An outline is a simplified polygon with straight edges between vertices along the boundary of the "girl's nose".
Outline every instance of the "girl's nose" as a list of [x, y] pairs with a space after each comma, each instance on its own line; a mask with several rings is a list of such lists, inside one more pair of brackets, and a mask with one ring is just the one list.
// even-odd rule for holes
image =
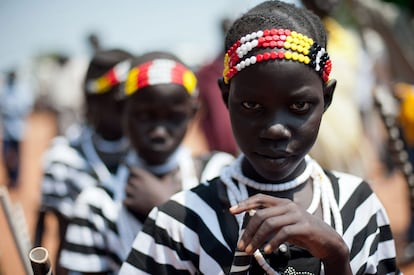
[[164, 125], [158, 124], [151, 130], [150, 135], [151, 138], [162, 137], [163, 137], [169, 134], [168, 133], [167, 129]]
[[267, 127], [262, 131], [261, 138], [272, 139], [287, 139], [291, 138], [291, 131], [283, 124], [278, 122], [274, 122], [276, 123], [273, 123]]

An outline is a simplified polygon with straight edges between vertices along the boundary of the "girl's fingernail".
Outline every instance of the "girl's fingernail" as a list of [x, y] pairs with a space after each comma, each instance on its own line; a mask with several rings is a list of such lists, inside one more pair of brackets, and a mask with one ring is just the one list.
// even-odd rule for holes
[[240, 240], [238, 243], [237, 248], [238, 246], [238, 249], [242, 251], [243, 250], [244, 250], [245, 245], [243, 240]]
[[253, 250], [252, 244], [251, 246], [250, 244], [246, 247], [245, 252], [250, 254], [251, 252], [252, 254]]
[[234, 205], [230, 207], [230, 210], [234, 210], [238, 208], [238, 205]]
[[264, 247], [264, 251], [266, 254], [270, 254], [272, 251], [272, 249], [270, 245], [268, 244]]

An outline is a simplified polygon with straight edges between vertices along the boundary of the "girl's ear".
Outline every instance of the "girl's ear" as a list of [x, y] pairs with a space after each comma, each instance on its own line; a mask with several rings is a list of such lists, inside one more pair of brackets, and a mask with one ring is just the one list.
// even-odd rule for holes
[[218, 81], [218, 85], [221, 91], [222, 97], [223, 100], [226, 106], [227, 108], [228, 106], [229, 88], [229, 84], [227, 84], [225, 83], [223, 78], [219, 78]]
[[200, 111], [201, 104], [199, 100], [195, 98], [193, 100], [193, 105], [192, 103], [193, 109], [193, 116], [195, 116], [198, 111], [199, 109]]
[[324, 102], [324, 111], [326, 111], [332, 102], [334, 91], [335, 90], [337, 81], [335, 79], [331, 79], [325, 84], [323, 84]]
[[200, 101], [196, 98], [192, 98], [191, 101], [191, 116], [194, 117], [199, 110], [201, 106], [201, 105]]

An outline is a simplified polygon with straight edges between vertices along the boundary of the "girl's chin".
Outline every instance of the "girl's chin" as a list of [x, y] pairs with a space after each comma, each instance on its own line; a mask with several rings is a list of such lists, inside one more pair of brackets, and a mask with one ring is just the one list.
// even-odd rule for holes
[[153, 150], [145, 153], [145, 156], [141, 156], [147, 163], [153, 165], [157, 165], [165, 163], [172, 153], [168, 151], [169, 152], [157, 150]]
[[255, 170], [261, 177], [267, 181], [277, 182], [281, 182], [289, 180], [289, 178], [294, 178], [293, 171], [295, 171], [295, 167], [292, 161], [289, 157], [285, 158], [278, 158], [258, 157], [260, 158], [255, 160]]

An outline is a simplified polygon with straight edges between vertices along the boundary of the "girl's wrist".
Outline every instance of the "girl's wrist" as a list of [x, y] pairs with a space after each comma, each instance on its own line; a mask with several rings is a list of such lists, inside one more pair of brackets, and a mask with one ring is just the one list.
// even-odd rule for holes
[[352, 274], [352, 271], [350, 265], [350, 260], [349, 249], [346, 244], [342, 241], [341, 240], [340, 245], [335, 246], [335, 248], [334, 253], [329, 253], [327, 257], [323, 259], [321, 259], [323, 263], [325, 272], [326, 275], [334, 274], [335, 275], [345, 275]]

